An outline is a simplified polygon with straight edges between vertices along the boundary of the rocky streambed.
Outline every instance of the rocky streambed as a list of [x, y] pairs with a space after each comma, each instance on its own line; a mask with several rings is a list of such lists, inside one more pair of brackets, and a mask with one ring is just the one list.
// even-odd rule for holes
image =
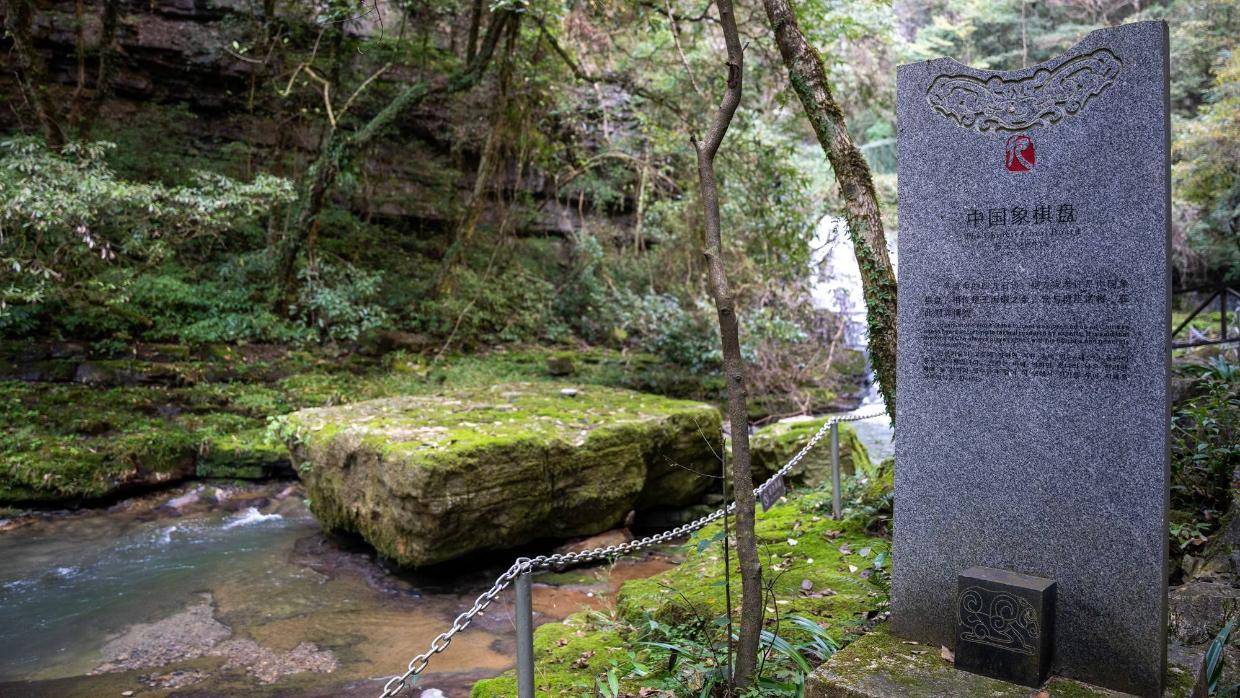
[[[0, 696], [227, 695], [370, 696], [480, 593], [510, 561], [402, 575], [392, 573], [363, 548], [326, 538], [308, 511], [300, 485], [284, 482], [259, 485], [221, 486], [201, 484], [130, 500], [104, 510], [23, 516], [0, 525]], [[427, 696], [465, 696], [475, 681], [511, 667], [514, 645], [511, 599], [504, 595], [437, 660], [420, 686]], [[602, 607], [622, 580], [652, 575], [673, 566], [670, 559], [658, 555], [622, 560], [615, 566], [536, 578], [536, 623], [558, 620], [581, 608]]]

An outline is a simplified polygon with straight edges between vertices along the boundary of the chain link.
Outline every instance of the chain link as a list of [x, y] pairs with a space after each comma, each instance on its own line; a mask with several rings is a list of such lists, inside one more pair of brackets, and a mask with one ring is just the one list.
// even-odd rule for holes
[[[410, 661], [404, 674], [392, 677], [385, 685], [381, 698], [392, 698], [408, 685], [410, 679], [424, 671], [433, 656], [446, 650], [455, 635], [468, 627], [475, 617], [484, 611], [504, 589], [508, 587], [518, 576], [540, 568], [572, 566], [601, 559], [620, 557], [654, 546], [662, 544], [701, 529], [735, 510], [735, 501], [726, 506], [696, 520], [654, 535], [620, 544], [567, 553], [540, 556], [519, 559], [496, 579], [492, 587], [478, 596], [470, 609], [457, 616], [449, 629], [435, 638], [426, 652], [415, 657]], [[886, 415], [886, 410], [869, 414], [854, 414], [829, 418], [796, 454], [779, 470], [753, 490], [757, 497], [780, 478], [791, 472], [800, 462], [829, 432], [833, 424], [863, 420]]]

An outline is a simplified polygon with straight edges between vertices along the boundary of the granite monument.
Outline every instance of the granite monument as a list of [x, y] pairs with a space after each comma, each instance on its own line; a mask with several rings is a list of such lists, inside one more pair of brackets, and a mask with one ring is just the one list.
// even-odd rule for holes
[[974, 69], [947, 58], [901, 66], [898, 71], [899, 233], [899, 378], [892, 622], [897, 635], [952, 647], [955, 641], [958, 575], [978, 565], [1055, 580], [1053, 673], [1144, 696], [1161, 695], [1165, 665], [1168, 474], [1169, 216], [1168, 32], [1163, 22], [1141, 22], [1093, 32], [1062, 56], [1021, 70], [1001, 72]]

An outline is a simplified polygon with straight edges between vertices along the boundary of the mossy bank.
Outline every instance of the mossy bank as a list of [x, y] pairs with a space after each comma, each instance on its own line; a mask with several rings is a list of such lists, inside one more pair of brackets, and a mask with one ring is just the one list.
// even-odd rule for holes
[[[40, 345], [0, 344], [0, 504], [59, 506], [98, 502], [195, 478], [261, 478], [290, 475], [286, 446], [267, 429], [271, 420], [296, 410], [391, 396], [427, 394], [452, 388], [485, 386], [507, 381], [552, 380], [548, 357], [566, 352], [536, 347], [470, 356], [448, 356], [436, 361], [399, 350], [380, 355], [299, 350], [267, 345], [185, 347], [177, 345], [138, 345], [124, 358], [97, 358], [87, 346], [65, 343]], [[720, 388], [712, 378], [700, 378], [648, 355], [582, 349], [568, 354], [573, 357], [573, 381], [578, 385], [622, 386], [684, 397], [716, 399]]]
[[[667, 649], [647, 642], [666, 642], [701, 625], [712, 627], [726, 611], [721, 524], [707, 526], [679, 549], [683, 563], [654, 577], [626, 582], [621, 588], [612, 613], [578, 613], [562, 623], [543, 625], [535, 633], [536, 691], [540, 696], [569, 696], [594, 695], [599, 681], [607, 682], [610, 671], [624, 693], [649, 695], [678, 695], [704, 682], [708, 667], [693, 664], [687, 657], [672, 663]], [[766, 629], [794, 643], [806, 639], [806, 632], [789, 619], [798, 615], [819, 625], [837, 643], [844, 644], [859, 635], [887, 606], [886, 578], [889, 558], [889, 541], [865, 533], [859, 520], [835, 521], [830, 518], [830, 493], [820, 490], [790, 494], [781, 504], [758, 517], [757, 530], [768, 592], [765, 617]], [[471, 698], [516, 698], [515, 678], [511, 673], [475, 684]], [[733, 594], [739, 593], [739, 574], [732, 564]], [[776, 660], [769, 663], [774, 673]]]

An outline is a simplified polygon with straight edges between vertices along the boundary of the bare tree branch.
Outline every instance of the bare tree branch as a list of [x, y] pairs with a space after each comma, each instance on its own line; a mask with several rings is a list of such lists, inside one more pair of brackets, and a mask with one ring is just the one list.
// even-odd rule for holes
[[31, 32], [33, 12], [33, 0], [5, 0], [5, 28], [11, 39], [16, 56], [20, 85], [34, 110], [48, 146], [59, 151], [66, 142], [65, 132], [58, 118], [56, 109], [48, 93], [45, 76], [45, 65], [42, 57], [34, 47]]
[[610, 72], [596, 75], [588, 72], [571, 56], [555, 38], [541, 18], [536, 18], [540, 31], [555, 52], [579, 80], [593, 84], [601, 83], [615, 85], [634, 95], [644, 98], [670, 111], [686, 124], [691, 123], [687, 116], [679, 106], [664, 96], [651, 91], [635, 82], [631, 77], [625, 74]]

